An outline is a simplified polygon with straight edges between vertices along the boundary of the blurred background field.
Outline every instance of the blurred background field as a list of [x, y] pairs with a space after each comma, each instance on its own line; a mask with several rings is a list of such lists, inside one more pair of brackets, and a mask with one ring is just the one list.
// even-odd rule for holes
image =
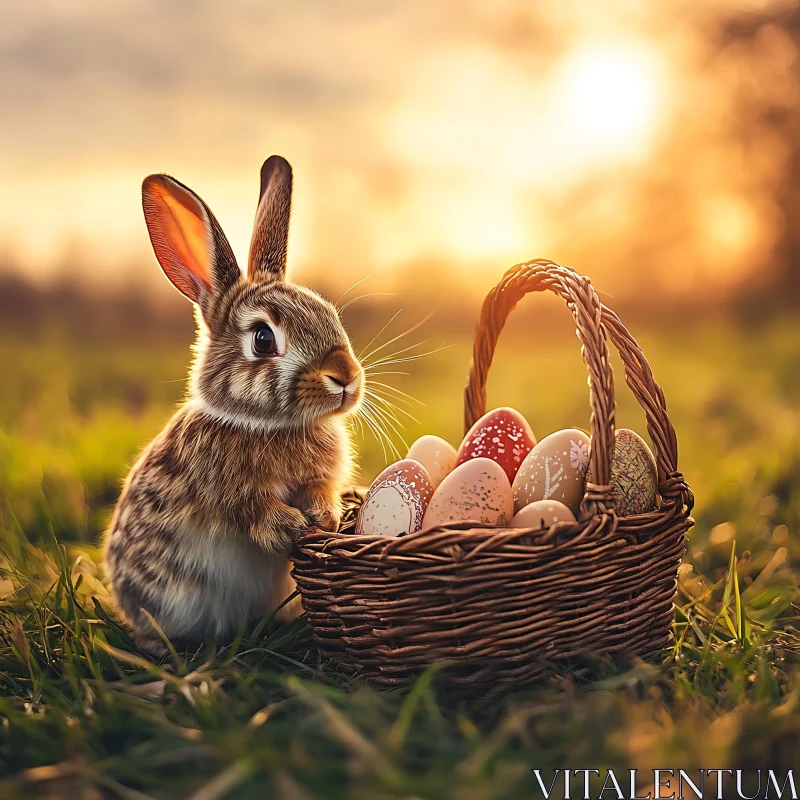
[[[794, 767], [800, 732], [800, 538], [800, 4], [783, 0], [632, 2], [328, 2], [200, 4], [189, 15], [182, 4], [49, 2], [7, 7], [0, 35], [0, 444], [0, 796], [141, 797], [275, 797], [486, 798], [537, 796], [531, 767]], [[674, 645], [664, 665], [602, 666], [589, 686], [555, 674], [549, 684], [512, 695], [455, 697], [428, 674], [410, 693], [378, 693], [316, 659], [303, 627], [258, 626], [222, 653], [175, 654], [158, 665], [143, 662], [113, 617], [97, 566], [98, 545], [127, 469], [182, 398], [194, 327], [189, 305], [167, 285], [150, 250], [139, 204], [139, 182], [149, 172], [165, 170], [195, 189], [218, 216], [238, 256], [246, 255], [260, 162], [276, 151], [295, 166], [296, 185], [289, 267], [294, 278], [349, 306], [342, 314], [357, 351], [425, 323], [385, 349], [428, 355], [393, 365], [386, 382], [412, 397], [395, 447], [431, 431], [457, 444], [462, 434], [462, 396], [480, 300], [508, 266], [533, 257], [548, 257], [586, 273], [639, 340], [662, 386], [679, 440], [679, 465], [696, 494], [695, 520], [681, 577]], [[489, 382], [489, 405], [512, 405], [526, 415], [539, 439], [559, 427], [589, 427], [586, 375], [570, 315], [555, 298], [536, 295], [522, 302], [504, 331]], [[362, 482], [367, 483], [392, 457], [376, 439], [356, 433]], [[614, 359], [619, 425], [645, 433], [644, 420]], [[735, 615], [737, 575], [743, 613]]]
[[[10, 513], [21, 527], [39, 532], [51, 526], [60, 539], [92, 545], [103, 530], [125, 474], [143, 445], [162, 427], [184, 395], [194, 327], [189, 306], [178, 298], [165, 321], [144, 306], [131, 309], [128, 299], [109, 295], [99, 300], [83, 297], [72, 321], [64, 309], [51, 312], [41, 332], [27, 336], [23, 324], [4, 331], [0, 340], [5, 386], [0, 407], [2, 487], [6, 503], [3, 520], [10, 526]], [[680, 444], [680, 465], [698, 496], [696, 543], [716, 525], [734, 522], [766, 543], [797, 546], [793, 533], [800, 509], [796, 486], [800, 433], [800, 354], [796, 345], [800, 324], [791, 313], [756, 322], [737, 320], [731, 312], [646, 319], [634, 312], [629, 322], [664, 389]], [[539, 438], [566, 426], [590, 427], [586, 373], [571, 317], [557, 299], [539, 294], [527, 297], [512, 316], [500, 342], [489, 380], [489, 406], [512, 405], [526, 415]], [[398, 433], [387, 428], [398, 453], [423, 432], [436, 432], [457, 445], [463, 433], [463, 392], [469, 365], [478, 303], [448, 319], [433, 317], [386, 350], [410, 348], [398, 357], [413, 359], [385, 368], [396, 374], [379, 377], [410, 397], [393, 394]], [[344, 311], [344, 318], [358, 351], [401, 309], [401, 295], [370, 303], [368, 297]], [[366, 485], [393, 456], [388, 444], [358, 429], [353, 432], [359, 455], [359, 481]], [[647, 433], [643, 414], [625, 385], [621, 364], [613, 354], [619, 425]], [[378, 341], [387, 341], [436, 307], [422, 307], [400, 313]], [[716, 532], [715, 541], [724, 550], [735, 529]], [[95, 313], [108, 316], [107, 328]]]

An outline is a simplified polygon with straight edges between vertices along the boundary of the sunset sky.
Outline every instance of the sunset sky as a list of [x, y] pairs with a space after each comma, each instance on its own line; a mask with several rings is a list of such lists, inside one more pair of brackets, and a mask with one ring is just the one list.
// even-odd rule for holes
[[271, 153], [286, 155], [295, 169], [295, 199], [290, 258], [302, 278], [333, 271], [346, 284], [368, 273], [390, 276], [425, 260], [442, 263], [483, 287], [512, 262], [547, 255], [603, 277], [611, 288], [630, 286], [632, 254], [643, 252], [633, 284], [645, 279], [675, 287], [674, 270], [693, 283], [726, 284], [757, 264], [784, 225], [773, 197], [787, 154], [759, 128], [745, 145], [733, 125], [731, 97], [749, 82], [781, 103], [797, 101], [796, 42], [772, 25], [748, 52], [709, 44], [722, 13], [775, 12], [776, 2], [606, 0], [602, 3], [555, 0], [394, 1], [344, 0], [197, 2], [47, 0], [35, 3], [6, 3], [0, 35], [0, 249], [3, 262], [43, 280], [69, 267], [101, 282], [150, 281], [157, 276], [140, 210], [140, 180], [150, 172], [167, 171], [197, 191], [214, 210], [240, 259], [245, 259], [255, 207], [260, 163]]

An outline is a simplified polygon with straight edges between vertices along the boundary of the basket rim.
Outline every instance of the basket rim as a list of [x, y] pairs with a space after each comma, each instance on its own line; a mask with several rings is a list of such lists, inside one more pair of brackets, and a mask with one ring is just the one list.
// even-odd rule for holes
[[320, 556], [339, 544], [347, 544], [353, 558], [377, 556], [380, 560], [403, 556], [404, 551], [422, 552], [428, 548], [433, 553], [441, 539], [449, 540], [449, 546], [463, 544], [476, 545], [475, 550], [480, 551], [482, 542], [492, 542], [504, 547], [516, 544], [532, 549], [549, 547], [554, 552], [562, 549], [596, 547], [620, 540], [631, 540], [635, 543], [645, 543], [670, 521], [688, 530], [695, 524], [687, 505], [679, 509], [674, 501], [666, 500], [656, 510], [643, 514], [620, 517], [613, 511], [595, 515], [591, 519], [574, 522], [558, 522], [543, 528], [491, 527], [475, 520], [464, 520], [438, 525], [395, 537], [354, 533], [352, 521], [345, 530], [331, 531], [318, 527], [310, 528], [298, 535], [293, 544], [292, 556], [302, 551], [307, 553], [309, 546], [317, 548]]

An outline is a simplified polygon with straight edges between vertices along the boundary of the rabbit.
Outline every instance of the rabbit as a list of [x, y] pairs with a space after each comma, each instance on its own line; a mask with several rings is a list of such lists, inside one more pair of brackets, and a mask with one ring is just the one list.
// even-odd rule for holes
[[[163, 653], [162, 633], [171, 640], [190, 643], [231, 635], [247, 621], [267, 615], [295, 589], [287, 556], [293, 536], [313, 525], [336, 531], [341, 515], [340, 492], [350, 482], [353, 456], [346, 417], [358, 409], [364, 389], [364, 373], [334, 306], [320, 295], [286, 279], [286, 260], [293, 170], [284, 158], [272, 155], [262, 166], [260, 195], [245, 277], [218, 223], [206, 204], [187, 187], [165, 174], [149, 175], [142, 184], [143, 210], [152, 246], [166, 276], [195, 306], [197, 335], [185, 402], [139, 457], [126, 479], [104, 542], [104, 564], [113, 597], [143, 652]], [[281, 619], [295, 618], [302, 610], [297, 598], [278, 613]]]

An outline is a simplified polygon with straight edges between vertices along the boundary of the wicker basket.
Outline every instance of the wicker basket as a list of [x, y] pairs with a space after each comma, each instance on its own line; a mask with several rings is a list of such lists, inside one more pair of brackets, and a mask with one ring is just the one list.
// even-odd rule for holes
[[[654, 656], [670, 642], [677, 572], [685, 549], [685, 533], [692, 525], [693, 496], [677, 467], [677, 440], [666, 411], [664, 397], [639, 346], [613, 312], [601, 304], [589, 280], [568, 269], [546, 261], [534, 261], [513, 267], [487, 296], [478, 323], [469, 380], [465, 393], [465, 431], [485, 412], [485, 383], [497, 341], [508, 315], [526, 293], [551, 290], [564, 299], [573, 315], [589, 375], [591, 409], [591, 469], [596, 483], [587, 483], [578, 523], [558, 523], [545, 530], [482, 528], [475, 522], [452, 523], [398, 538], [353, 535], [353, 511], [338, 534], [313, 528], [298, 537], [292, 557], [294, 575], [316, 643], [324, 656], [342, 656], [382, 685], [403, 684], [433, 662], [441, 662], [444, 675], [456, 684], [519, 683], [535, 679], [551, 664], [580, 664], [589, 656], [624, 658]], [[656, 512], [621, 518], [616, 517], [609, 483], [615, 412], [613, 378], [608, 358], [607, 337], [621, 353], [628, 384], [644, 410], [657, 461], [660, 502]]]

